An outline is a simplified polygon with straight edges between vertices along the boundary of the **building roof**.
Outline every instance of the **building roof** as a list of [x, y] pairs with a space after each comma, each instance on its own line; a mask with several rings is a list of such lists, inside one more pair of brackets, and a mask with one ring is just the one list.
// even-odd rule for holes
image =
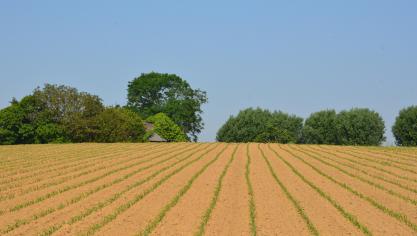
[[153, 133], [148, 139], [148, 141], [153, 142], [167, 142], [167, 140], [161, 137], [156, 133]]
[[148, 122], [144, 122], [145, 130], [148, 131], [153, 130], [154, 129], [154, 125], [152, 123]]
[[[153, 142], [167, 142], [167, 140], [163, 138], [158, 134], [156, 132], [152, 132], [154, 133], [148, 138], [148, 141]], [[148, 122], [144, 122], [144, 124], [146, 132], [153, 131], [154, 129], [154, 125], [152, 123]]]

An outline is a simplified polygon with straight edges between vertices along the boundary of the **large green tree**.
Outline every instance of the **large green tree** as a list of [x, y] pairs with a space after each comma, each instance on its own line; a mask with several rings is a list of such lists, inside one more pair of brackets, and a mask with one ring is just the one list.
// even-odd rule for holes
[[[75, 88], [69, 86], [46, 84], [43, 88], [36, 88], [31, 96], [25, 98], [20, 102], [27, 112], [30, 122], [38, 126], [42, 126], [48, 124], [53, 124], [57, 126], [56, 131], [60, 130], [63, 136], [62, 140], [67, 140], [73, 142], [89, 142], [94, 141], [94, 131], [92, 127], [92, 123], [96, 116], [104, 110], [104, 106], [101, 99], [98, 96], [90, 94], [86, 92], [80, 92]], [[50, 125], [48, 127], [55, 127]]]
[[[15, 103], [5, 108], [0, 111], [0, 144], [8, 144], [23, 143], [27, 143], [22, 141], [23, 138], [18, 135], [22, 132], [21, 129], [23, 124], [24, 114], [22, 110], [18, 104]], [[32, 131], [33, 133], [33, 128]]]
[[417, 146], [417, 106], [411, 106], [401, 110], [398, 115], [392, 129], [393, 134], [396, 140], [397, 145], [404, 146]]
[[385, 142], [385, 135], [384, 137], [385, 127], [384, 122], [380, 115], [376, 112], [366, 108], [353, 108], [353, 109], [345, 111], [340, 112], [337, 116], [337, 124], [338, 144], [345, 145], [381, 145], [384, 140]]
[[335, 110], [324, 110], [318, 112], [312, 113], [306, 120], [303, 128], [302, 135], [302, 142], [309, 144], [337, 144], [337, 131], [336, 127], [337, 123], [337, 115]]
[[170, 117], [180, 128], [196, 142], [197, 136], [202, 130], [204, 125], [201, 117], [202, 111], [201, 106], [207, 102], [206, 92], [198, 89], [193, 89], [187, 81], [174, 74], [164, 74], [153, 72], [142, 74], [128, 83], [128, 99], [127, 106], [140, 114], [144, 118], [163, 112]]
[[61, 142], [77, 142], [94, 141], [91, 126], [91, 122], [97, 115], [101, 113], [104, 107], [99, 97], [85, 92], [80, 92], [76, 89], [68, 86], [47, 84], [42, 88], [36, 88], [33, 93], [23, 98], [19, 101], [13, 99], [10, 106], [0, 111], [0, 143], [7, 144], [38, 143]]
[[293, 115], [289, 115], [280, 111], [276, 112], [270, 112], [269, 110], [248, 108], [239, 112], [236, 117], [231, 116], [219, 130], [217, 134], [217, 140], [223, 142], [268, 142], [289, 143], [293, 143], [297, 142], [301, 133], [303, 119]]

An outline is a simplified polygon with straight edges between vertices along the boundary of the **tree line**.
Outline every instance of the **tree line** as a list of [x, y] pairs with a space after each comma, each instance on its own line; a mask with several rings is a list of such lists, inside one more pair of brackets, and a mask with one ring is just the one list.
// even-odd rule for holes
[[[313, 113], [304, 121], [303, 118], [294, 115], [290, 115], [281, 111], [271, 111], [259, 108], [249, 108], [240, 111], [237, 116], [231, 116], [222, 126], [218, 131], [216, 139], [222, 142], [266, 142], [289, 143], [320, 144], [347, 145], [380, 145], [387, 139], [384, 135], [385, 131], [385, 125], [383, 120], [378, 113], [367, 108], [353, 108], [349, 110], [344, 110], [338, 113], [334, 110], [325, 110]], [[411, 106], [400, 111], [392, 128], [392, 131], [396, 140], [396, 144], [400, 146], [417, 146], [417, 106]]]
[[[196, 89], [192, 89], [188, 82], [176, 75], [152, 72], [143, 74], [129, 82], [127, 92], [128, 99], [125, 106], [105, 106], [100, 97], [86, 92], [81, 92], [70, 86], [61, 85], [45, 84], [43, 88], [37, 88], [29, 95], [23, 97], [20, 101], [13, 99], [8, 107], [0, 110], [0, 144], [62, 143], [73, 142], [143, 142], [155, 132], [168, 141], [184, 141], [197, 140], [197, 135], [203, 128], [201, 105], [207, 101], [206, 92]], [[145, 131], [144, 121], [154, 124], [154, 130]]]
[[[176, 75], [152, 72], [142, 74], [128, 83], [127, 90], [127, 103], [123, 106], [105, 106], [100, 97], [86, 92], [81, 92], [71, 86], [47, 84], [42, 88], [37, 88], [31, 93], [20, 100], [12, 99], [9, 106], [0, 110], [0, 144], [60, 143], [73, 142], [143, 142], [156, 133], [166, 140], [174, 142], [197, 141], [197, 135], [203, 130], [202, 111], [201, 106], [208, 101], [206, 92], [199, 89], [193, 89], [187, 81]], [[267, 142], [346, 145], [381, 145], [385, 140], [385, 123], [378, 113], [366, 108], [355, 108], [337, 113], [335, 110], [325, 110], [313, 113], [305, 121], [300, 117], [279, 111], [271, 111], [259, 108], [249, 108], [239, 112], [237, 116], [231, 116], [218, 131], [216, 139], [223, 142]], [[417, 146], [417, 106], [411, 106], [400, 111], [392, 130], [398, 146]], [[153, 123], [153, 130], [145, 130], [144, 122]]]

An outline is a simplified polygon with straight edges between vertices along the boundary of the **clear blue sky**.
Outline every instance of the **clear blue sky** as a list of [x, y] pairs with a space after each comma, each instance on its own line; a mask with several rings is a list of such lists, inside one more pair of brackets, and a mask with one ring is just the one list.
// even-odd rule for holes
[[305, 118], [312, 112], [327, 108], [339, 110], [355, 107], [368, 107], [380, 112], [386, 122], [388, 142], [392, 142], [391, 126], [400, 108], [417, 103], [417, 0], [386, 1], [380, 0], [332, 1], [137, 1], [44, 1], [0, 1], [0, 107], [7, 106], [12, 97], [20, 98], [45, 83], [67, 84], [101, 96], [107, 105], [125, 104], [127, 83], [140, 73], [154, 71], [177, 74], [189, 81], [192, 86], [208, 91], [209, 102], [204, 108], [205, 129], [200, 136], [201, 141], [213, 141], [217, 130], [228, 117], [243, 108], [254, 106], [285, 111]]

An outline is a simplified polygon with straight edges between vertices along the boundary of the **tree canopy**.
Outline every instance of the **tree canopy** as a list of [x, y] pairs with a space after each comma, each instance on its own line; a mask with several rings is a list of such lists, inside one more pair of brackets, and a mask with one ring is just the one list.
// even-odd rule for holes
[[196, 89], [192, 89], [188, 82], [174, 74], [164, 74], [153, 72], [142, 74], [128, 83], [128, 98], [127, 107], [137, 112], [141, 117], [145, 118], [160, 113], [164, 113], [169, 117], [188, 135], [196, 142], [197, 136], [202, 130], [204, 124], [201, 117], [202, 111], [201, 106], [207, 102], [206, 92]]
[[115, 107], [107, 108], [97, 116], [94, 120], [94, 124], [93, 126], [96, 133], [94, 141], [98, 142], [141, 142], [145, 133], [145, 129], [142, 120], [139, 115], [132, 111], [124, 108]]
[[268, 142], [291, 143], [297, 142], [301, 133], [303, 119], [293, 115], [289, 115], [280, 111], [269, 112], [269, 110], [248, 108], [239, 112], [236, 117], [231, 116], [219, 130], [217, 134], [217, 140], [224, 142]]
[[325, 110], [313, 113], [306, 119], [303, 129], [302, 134], [302, 142], [310, 144], [337, 144], [338, 140], [338, 136], [336, 128], [337, 122], [337, 115], [335, 110]]
[[395, 122], [392, 128], [392, 131], [396, 140], [396, 144], [402, 146], [417, 146], [417, 106], [411, 106], [401, 110], [396, 118]]
[[338, 140], [337, 144], [346, 145], [381, 145], [382, 142], [385, 141], [385, 135], [384, 137], [385, 127], [384, 122], [380, 115], [376, 112], [366, 108], [355, 108], [345, 111], [341, 111], [337, 116], [337, 134]]
[[85, 92], [80, 92], [76, 89], [68, 86], [47, 84], [42, 88], [36, 88], [33, 93], [23, 98], [19, 101], [14, 98], [10, 105], [0, 111], [0, 144], [21, 144], [36, 143], [67, 142], [126, 142], [143, 141], [144, 129], [142, 121], [139, 116], [135, 113], [126, 109], [116, 108], [105, 108], [100, 98]]

